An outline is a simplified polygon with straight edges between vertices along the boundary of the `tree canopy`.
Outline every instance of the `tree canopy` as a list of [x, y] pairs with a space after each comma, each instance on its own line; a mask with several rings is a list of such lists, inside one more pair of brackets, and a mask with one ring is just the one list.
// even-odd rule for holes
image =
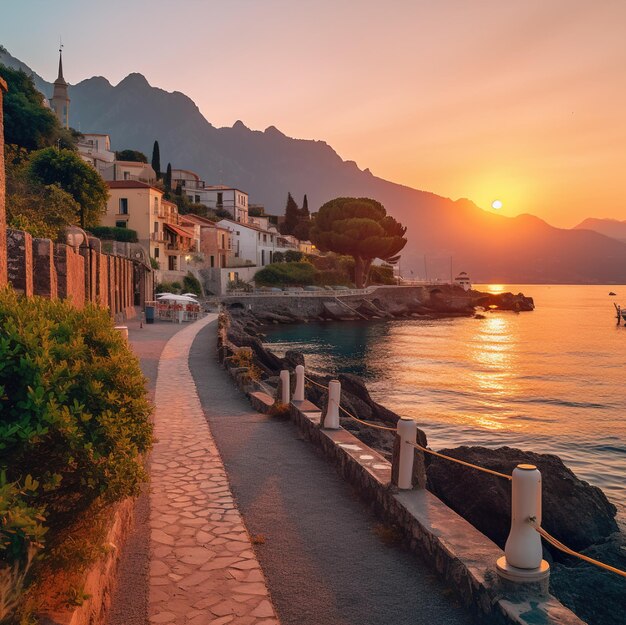
[[56, 185], [72, 196], [79, 206], [79, 218], [81, 227], [88, 227], [97, 225], [106, 208], [108, 196], [108, 189], [105, 182], [97, 171], [73, 152], [67, 149], [57, 150], [53, 148], [46, 148], [31, 155], [28, 167], [28, 175], [34, 182], [45, 185]]
[[72, 143], [71, 133], [62, 129], [54, 113], [44, 105], [44, 97], [36, 88], [31, 77], [21, 70], [15, 70], [0, 64], [0, 75], [7, 82], [8, 91], [4, 96], [4, 123], [5, 143], [17, 145], [28, 150], [34, 150], [55, 144], [60, 138], [66, 148]]
[[310, 238], [320, 251], [325, 252], [330, 251], [351, 256], [355, 259], [355, 281], [357, 288], [362, 288], [366, 285], [370, 268], [374, 259], [378, 258], [390, 263], [395, 263], [408, 240], [404, 237], [407, 228], [386, 213], [384, 206], [375, 200], [367, 198], [356, 198], [342, 197], [330, 201], [323, 205], [312, 221], [310, 232]]
[[285, 219], [280, 225], [280, 233], [286, 235], [293, 234], [293, 231], [297, 224], [300, 218], [300, 209], [289, 191], [285, 211]]
[[126, 150], [116, 151], [115, 156], [116, 160], [124, 161], [135, 162], [147, 163], [147, 158], [145, 154], [140, 151], [131, 149], [124, 149]]

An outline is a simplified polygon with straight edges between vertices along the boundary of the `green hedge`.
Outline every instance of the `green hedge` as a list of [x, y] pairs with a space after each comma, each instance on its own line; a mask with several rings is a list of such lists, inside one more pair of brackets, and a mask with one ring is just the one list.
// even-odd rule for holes
[[90, 232], [95, 237], [106, 240], [113, 240], [121, 242], [129, 242], [134, 243], [138, 242], [138, 236], [136, 231], [132, 229], [115, 227], [101, 226], [90, 227]]
[[183, 279], [183, 283], [182, 288], [187, 292], [195, 293], [196, 295], [201, 296], [202, 294], [202, 290], [201, 285], [198, 279], [189, 271]]
[[254, 279], [256, 284], [269, 286], [278, 285], [304, 286], [314, 284], [315, 269], [310, 263], [304, 262], [287, 262], [285, 263], [275, 263], [268, 265], [256, 273]]
[[[28, 568], [33, 548], [43, 545], [42, 561], [62, 530], [73, 524], [83, 511], [95, 503], [109, 504], [136, 493], [146, 478], [140, 456], [150, 448], [152, 441], [151, 411], [138, 361], [113, 325], [107, 310], [90, 306], [80, 311], [63, 301], [38, 298], [23, 299], [10, 289], [0, 292], [0, 576], [8, 571]], [[16, 578], [11, 592], [17, 593], [20, 580]]]

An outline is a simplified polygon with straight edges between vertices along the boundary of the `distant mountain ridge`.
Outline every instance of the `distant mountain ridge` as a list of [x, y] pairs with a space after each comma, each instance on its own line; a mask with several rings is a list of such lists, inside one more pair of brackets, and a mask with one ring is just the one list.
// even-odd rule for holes
[[620, 241], [626, 243], [626, 220], [622, 221], [616, 219], [602, 218], [587, 218], [575, 227], [575, 229], [582, 230], [591, 230]]
[[[115, 87], [104, 77], [93, 77], [70, 87], [70, 123], [83, 132], [109, 133], [114, 149], [137, 148], [150, 156], [153, 141], [158, 138], [163, 168], [167, 164], [196, 171], [209, 183], [225, 183], [247, 191], [251, 202], [264, 204], [270, 212], [282, 212], [288, 190], [299, 200], [306, 193], [312, 210], [336, 196], [366, 196], [380, 200], [391, 214], [408, 226], [409, 242], [402, 255], [401, 266], [404, 277], [450, 278], [450, 274], [465, 269], [475, 282], [546, 283], [626, 283], [626, 244], [593, 231], [583, 229], [565, 230], [552, 227], [539, 218], [527, 215], [510, 218], [484, 211], [468, 199], [454, 200], [380, 179], [366, 169], [361, 171], [353, 161], [344, 161], [326, 142], [289, 138], [272, 125], [264, 131], [252, 131], [239, 121], [230, 128], [216, 128], [205, 119], [193, 101], [180, 92], [170, 93], [150, 85], [142, 74], [131, 73]], [[28, 67], [6, 53], [0, 53], [0, 62], [31, 72]], [[49, 98], [53, 86], [35, 74], [36, 86]]]

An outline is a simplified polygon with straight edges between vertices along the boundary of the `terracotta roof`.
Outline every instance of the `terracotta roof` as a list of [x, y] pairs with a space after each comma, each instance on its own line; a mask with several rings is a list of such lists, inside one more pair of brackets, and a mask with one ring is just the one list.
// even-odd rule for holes
[[169, 229], [178, 235], [187, 238], [194, 238], [194, 233], [193, 233], [173, 224], [165, 223], [165, 227]]
[[113, 189], [118, 188], [122, 189], [127, 188], [149, 188], [163, 194], [162, 190], [157, 188], [150, 184], [135, 180], [119, 180], [117, 181], [106, 181], [107, 186]]
[[178, 206], [173, 202], [163, 199], [162, 201], [162, 205], [163, 204], [176, 207]]
[[198, 215], [192, 214], [186, 214], [181, 216], [181, 218], [189, 222], [204, 226], [213, 227], [218, 227], [215, 222], [204, 217]]

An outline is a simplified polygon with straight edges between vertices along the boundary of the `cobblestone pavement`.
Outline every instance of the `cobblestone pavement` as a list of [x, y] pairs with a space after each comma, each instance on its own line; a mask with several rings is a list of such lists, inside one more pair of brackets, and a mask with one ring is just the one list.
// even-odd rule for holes
[[198, 332], [217, 317], [213, 314], [181, 330], [171, 338], [161, 353], [155, 396], [155, 432], [157, 440], [152, 454], [150, 503], [151, 549], [149, 602], [149, 617], [152, 624], [193, 625], [278, 625], [264, 577], [251, 545], [251, 540], [233, 499], [223, 464], [204, 416], [188, 364], [189, 351]]

